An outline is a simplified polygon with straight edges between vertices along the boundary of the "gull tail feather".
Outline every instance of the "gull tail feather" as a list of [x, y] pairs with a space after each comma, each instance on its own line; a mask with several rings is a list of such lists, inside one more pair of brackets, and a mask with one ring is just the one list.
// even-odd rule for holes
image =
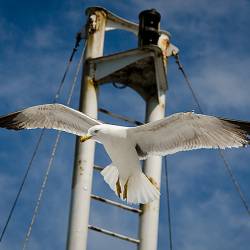
[[116, 192], [116, 183], [118, 179], [119, 175], [119, 173], [117, 167], [111, 164], [104, 168], [101, 172], [101, 174], [104, 178], [105, 182], [109, 185], [112, 190]]
[[127, 201], [130, 203], [140, 204], [138, 203], [144, 204], [148, 203], [157, 199], [159, 199], [160, 193], [158, 189], [152, 184], [146, 176], [146, 175], [141, 172], [138, 172], [131, 176], [128, 181], [127, 194]]
[[[136, 173], [129, 177], [127, 181], [123, 182], [123, 178], [120, 178], [118, 170], [114, 165], [108, 165], [105, 169], [101, 171], [105, 181], [116, 194], [118, 196], [123, 200], [127, 200], [128, 203], [140, 204], [145, 204], [159, 198], [160, 192], [149, 180], [141, 171]], [[119, 190], [116, 188], [119, 187]]]

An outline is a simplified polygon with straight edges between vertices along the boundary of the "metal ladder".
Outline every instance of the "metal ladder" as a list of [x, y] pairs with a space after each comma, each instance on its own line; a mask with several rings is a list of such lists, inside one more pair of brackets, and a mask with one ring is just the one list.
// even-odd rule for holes
[[[168, 57], [172, 55], [174, 50], [177, 54], [179, 49], [170, 43], [170, 35], [168, 31], [159, 30], [160, 14], [154, 10], [149, 10], [141, 12], [139, 16], [140, 20], [140, 25], [117, 16], [104, 8], [96, 7], [92, 7], [85, 10], [89, 17], [86, 30], [87, 43], [85, 61], [86, 70], [84, 71], [83, 82], [83, 89], [86, 100], [81, 99], [81, 111], [86, 113], [94, 118], [97, 117], [97, 97], [95, 87], [104, 83], [114, 82], [123, 84], [135, 90], [146, 101], [146, 122], [158, 120], [165, 116], [165, 96], [168, 86], [167, 87], [166, 69]], [[92, 179], [92, 172], [102, 170], [101, 166], [95, 166], [91, 165], [93, 158], [93, 144], [80, 145], [78, 140], [77, 148], [84, 154], [78, 154], [75, 163], [74, 181], [78, 182], [78, 188], [72, 189], [71, 214], [70, 232], [68, 239], [68, 250], [78, 250], [86, 249], [87, 232], [84, 228], [88, 219], [90, 202], [94, 200], [111, 205], [124, 210], [135, 213], [140, 216], [140, 239], [134, 238], [99, 227], [92, 225], [88, 225], [88, 229], [110, 236], [136, 244], [140, 250], [157, 250], [159, 211], [160, 201], [156, 200], [147, 204], [141, 205], [139, 209], [113, 201], [91, 193]], [[133, 33], [139, 37], [139, 47], [126, 51], [107, 56], [102, 56], [105, 31], [113, 30], [116, 29], [125, 30]], [[162, 158], [158, 156], [153, 156], [146, 160], [144, 166], [144, 173], [154, 181], [156, 186], [160, 187]], [[76, 197], [84, 200], [85, 204], [81, 204], [81, 208], [78, 207], [79, 203], [76, 201]], [[112, 115], [116, 118], [122, 118], [127, 121], [131, 121], [129, 117], [124, 118], [117, 114]], [[82, 228], [82, 239], [80, 239], [79, 228]], [[87, 211], [84, 216], [80, 215], [83, 210]], [[79, 188], [82, 184], [86, 192]], [[107, 113], [111, 113], [102, 109], [98, 110]], [[151, 16], [151, 20], [146, 20], [147, 16]], [[146, 25], [155, 25], [149, 29]], [[135, 120], [134, 125], [140, 125]], [[141, 71], [141, 75], [136, 73]], [[74, 242], [81, 241], [79, 244]], [[152, 37], [149, 35], [153, 32]], [[72, 183], [76, 186], [76, 182]]]

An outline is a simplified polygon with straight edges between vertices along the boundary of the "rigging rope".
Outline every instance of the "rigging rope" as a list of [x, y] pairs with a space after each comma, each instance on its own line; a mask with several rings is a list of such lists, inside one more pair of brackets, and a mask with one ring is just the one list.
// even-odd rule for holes
[[28, 231], [26, 234], [22, 250], [27, 249], [27, 247], [30, 237], [32, 230], [32, 228], [35, 222], [39, 209], [42, 198], [47, 182], [50, 171], [55, 155], [58, 144], [60, 139], [61, 132], [60, 130], [57, 134], [56, 140], [54, 145], [52, 151], [51, 157], [49, 161], [48, 168], [47, 168], [39, 194], [35, 208], [33, 214], [28, 230]]
[[4, 236], [8, 226], [11, 218], [13, 214], [14, 210], [16, 206], [24, 185], [31, 167], [34, 159], [36, 155], [41, 142], [42, 138], [44, 134], [44, 129], [43, 129], [40, 134], [37, 142], [35, 146], [35, 148], [33, 152], [27, 168], [23, 178], [21, 184], [17, 193], [14, 201], [10, 211], [9, 213], [3, 229], [1, 233], [0, 240], [1, 242]]
[[166, 191], [167, 201], [168, 217], [168, 222], [169, 238], [169, 249], [171, 250], [173, 249], [172, 232], [171, 214], [170, 206], [170, 202], [169, 187], [168, 173], [167, 158], [168, 157], [164, 156], [165, 175], [166, 179]]
[[[242, 202], [242, 203], [246, 210], [248, 214], [249, 215], [250, 215], [250, 211], [249, 206], [245, 197], [245, 196], [242, 191], [239, 183], [233, 173], [230, 165], [226, 159], [224, 154], [221, 149], [218, 149], [219, 156], [220, 156], [224, 164], [225, 168], [228, 173], [231, 180]], [[177, 53], [173, 54], [173, 55], [179, 68], [179, 69], [182, 73], [187, 84], [198, 107], [200, 113], [204, 114], [198, 99], [193, 89], [190, 81], [183, 67], [184, 66], [180, 63], [179, 54]]]
[[62, 78], [59, 86], [54, 98], [53, 102], [56, 103], [56, 102], [59, 98], [61, 90], [65, 81], [65, 79], [69, 70], [75, 54], [76, 53], [78, 48], [80, 44], [80, 42], [82, 38], [81, 36], [81, 32], [79, 32], [78, 34], [77, 32], [75, 44], [66, 66], [66, 68]]
[[[58, 131], [56, 139], [52, 149], [51, 157], [50, 157], [48, 165], [42, 184], [38, 197], [36, 204], [31, 221], [27, 232], [26, 235], [23, 246], [23, 250], [27, 249], [27, 247], [31, 234], [33, 226], [37, 217], [41, 202], [44, 191], [45, 190], [48, 179], [50, 172], [55, 156], [56, 152], [61, 136], [61, 131]], [[77, 68], [69, 94], [66, 104], [69, 105], [71, 101], [76, 84], [82, 63], [85, 50], [87, 42], [86, 41], [77, 67]]]
[[[4, 236], [10, 221], [12, 217], [13, 213], [18, 201], [22, 191], [32, 165], [39, 148], [40, 145], [45, 131], [43, 128], [36, 143], [35, 148], [33, 152], [22, 180], [21, 184], [19, 188], [12, 206], [9, 213], [0, 237], [0, 242], [1, 242]], [[74, 47], [67, 63], [65, 71], [59, 85], [55, 95], [53, 99], [53, 103], [56, 103], [60, 96], [61, 91], [65, 81], [67, 74], [69, 70], [75, 54], [79, 46], [81, 38], [80, 33], [77, 33], [76, 40]]]

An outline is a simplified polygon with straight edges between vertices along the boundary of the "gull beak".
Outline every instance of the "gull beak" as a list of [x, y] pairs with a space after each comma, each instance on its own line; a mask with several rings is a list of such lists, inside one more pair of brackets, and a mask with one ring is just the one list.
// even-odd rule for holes
[[86, 136], [81, 136], [80, 139], [81, 144], [82, 143], [92, 138], [92, 135], [84, 135]]

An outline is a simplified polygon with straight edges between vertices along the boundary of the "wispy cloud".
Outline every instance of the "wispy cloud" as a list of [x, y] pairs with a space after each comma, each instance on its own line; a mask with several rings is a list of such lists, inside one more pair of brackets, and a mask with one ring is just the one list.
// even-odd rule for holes
[[63, 41], [60, 35], [61, 26], [60, 28], [50, 25], [47, 26], [43, 27], [39, 27], [33, 30], [32, 34], [31, 34], [28, 39], [27, 37], [26, 46], [30, 48], [43, 49], [54, 49], [59, 46], [63, 44]]

